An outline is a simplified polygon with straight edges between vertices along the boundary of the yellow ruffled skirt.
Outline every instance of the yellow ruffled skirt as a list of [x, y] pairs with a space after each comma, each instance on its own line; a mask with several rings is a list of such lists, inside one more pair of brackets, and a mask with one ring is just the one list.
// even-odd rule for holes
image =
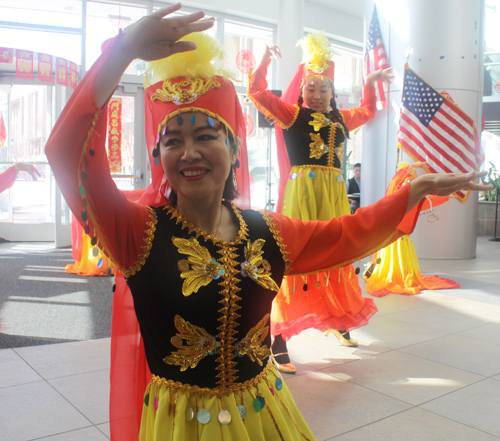
[[297, 408], [288, 388], [273, 365], [269, 363], [262, 373], [255, 379], [242, 384], [235, 385], [229, 392], [216, 389], [204, 389], [166, 380], [154, 375], [146, 388], [139, 440], [144, 441], [300, 441], [314, 441], [315, 438]]
[[461, 286], [452, 280], [443, 278], [436, 276], [427, 276], [421, 274], [418, 260], [412, 240], [410, 236], [403, 236], [398, 240], [375, 254], [370, 268], [364, 273], [364, 277], [367, 282], [366, 291], [371, 294], [378, 297], [392, 293], [410, 295], [418, 294], [421, 290], [428, 289], [449, 289], [458, 288]]
[[[286, 340], [311, 327], [324, 331], [332, 329], [349, 331], [367, 324], [369, 318], [378, 311], [373, 301], [362, 297], [358, 279], [352, 264], [338, 269], [306, 276], [285, 277], [279, 293], [274, 299], [271, 317], [271, 331], [273, 335], [281, 335]], [[285, 190], [283, 206], [281, 212], [289, 217], [304, 220], [330, 220], [350, 213], [345, 184], [339, 169], [325, 166], [293, 166]]]

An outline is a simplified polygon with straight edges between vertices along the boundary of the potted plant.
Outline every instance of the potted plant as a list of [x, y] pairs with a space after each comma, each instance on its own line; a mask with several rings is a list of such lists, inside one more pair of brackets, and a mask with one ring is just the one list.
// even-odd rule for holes
[[482, 182], [487, 185], [491, 185], [495, 188], [485, 193], [485, 199], [491, 201], [496, 200], [495, 213], [495, 219], [494, 236], [488, 240], [493, 241], [500, 241], [500, 238], [497, 237], [498, 206], [499, 199], [500, 183], [500, 177], [497, 170], [496, 166], [491, 162], [490, 163], [491, 167], [486, 177], [482, 178]]

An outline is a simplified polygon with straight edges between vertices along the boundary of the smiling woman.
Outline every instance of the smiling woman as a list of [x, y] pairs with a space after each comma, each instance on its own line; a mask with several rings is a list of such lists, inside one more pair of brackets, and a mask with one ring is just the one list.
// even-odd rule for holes
[[[212, 62], [216, 42], [210, 41], [211, 52], [202, 49], [207, 40], [202, 34], [185, 35], [210, 28], [214, 20], [202, 20], [203, 12], [179, 17], [164, 17], [180, 8], [180, 4], [161, 9], [139, 21], [104, 46], [103, 54], [86, 75], [65, 108], [47, 144], [46, 153], [65, 198], [82, 225], [122, 272], [114, 296], [112, 334], [110, 425], [112, 441], [137, 441], [184, 440], [217, 441], [315, 440], [312, 433], [297, 408], [287, 386], [269, 360], [270, 352], [269, 311], [284, 274], [301, 275], [345, 265], [412, 230], [417, 216], [411, 210], [429, 189], [455, 188], [467, 184], [474, 176], [455, 176], [438, 185], [417, 180], [359, 214], [340, 220], [308, 223], [266, 211], [244, 210], [248, 194], [244, 119], [233, 85]], [[154, 180], [138, 203], [130, 202], [111, 180], [105, 151], [106, 105], [125, 68], [136, 58], [156, 61], [148, 75], [154, 82], [146, 88], [146, 129]], [[239, 196], [232, 202], [226, 187], [237, 184]]]

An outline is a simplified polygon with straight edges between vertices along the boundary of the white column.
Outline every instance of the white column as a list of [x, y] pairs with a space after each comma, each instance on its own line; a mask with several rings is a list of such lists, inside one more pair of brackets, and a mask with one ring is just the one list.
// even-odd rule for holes
[[277, 43], [281, 51], [282, 57], [277, 64], [277, 87], [282, 90], [287, 87], [297, 68], [302, 61], [302, 49], [296, 46], [297, 41], [303, 37], [304, 33], [304, 0], [280, 0], [280, 9], [279, 20], [277, 28]]
[[[396, 77], [390, 88], [388, 98], [389, 108], [378, 112], [376, 118], [366, 125], [363, 134], [363, 205], [371, 204], [383, 196], [385, 189], [395, 172], [397, 149], [397, 135], [406, 50], [410, 45], [415, 51], [409, 60], [409, 67], [439, 92], [446, 90], [465, 113], [475, 120], [476, 126], [480, 131], [482, 111], [484, 0], [475, 1], [465, 0], [377, 0], [377, 8], [383, 41]], [[427, 222], [426, 216], [421, 216], [412, 236], [418, 257], [436, 259], [465, 259], [475, 257], [476, 249], [477, 195], [473, 193], [465, 204], [452, 200], [438, 208], [439, 222]], [[366, 0], [365, 5], [365, 36], [372, 16], [374, 0]]]

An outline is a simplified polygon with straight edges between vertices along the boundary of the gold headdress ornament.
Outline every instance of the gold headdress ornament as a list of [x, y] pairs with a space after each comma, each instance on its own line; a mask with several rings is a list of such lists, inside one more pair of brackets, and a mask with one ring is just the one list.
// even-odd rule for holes
[[[303, 50], [303, 62], [305, 63], [307, 70], [321, 75], [325, 71], [331, 66], [331, 60], [334, 54], [334, 52], [326, 36], [322, 32], [309, 34], [298, 41], [296, 46], [301, 46]], [[331, 78], [333, 81], [333, 74]]]

